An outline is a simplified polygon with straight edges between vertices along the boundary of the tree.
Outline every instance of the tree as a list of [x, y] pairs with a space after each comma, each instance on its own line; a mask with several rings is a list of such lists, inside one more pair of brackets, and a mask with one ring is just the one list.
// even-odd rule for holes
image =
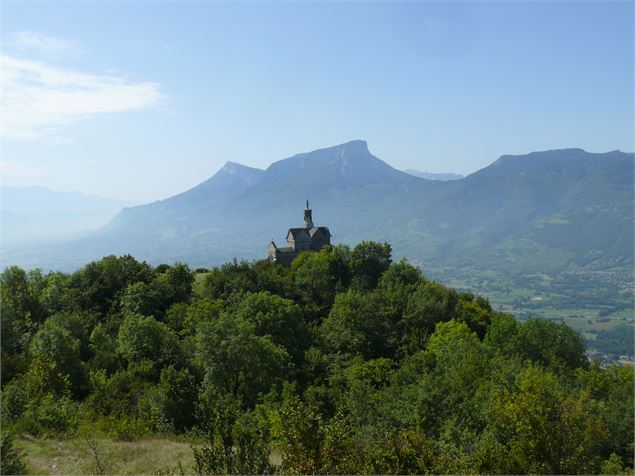
[[235, 401], [225, 397], [215, 396], [208, 404], [204, 424], [207, 428], [208, 444], [193, 449], [195, 464], [194, 468], [197, 474], [201, 475], [220, 474], [273, 474], [273, 468], [269, 461], [270, 447], [268, 433], [262, 420], [256, 416], [254, 412], [246, 412], [241, 414]]
[[327, 315], [333, 303], [336, 293], [345, 289], [348, 282], [348, 269], [341, 254], [325, 246], [320, 252], [302, 252], [292, 261], [290, 275], [294, 294], [301, 305], [309, 321], [318, 322]]
[[327, 319], [325, 319], [320, 328], [320, 334], [327, 352], [336, 353], [341, 352], [352, 356], [360, 355], [366, 358], [389, 357], [394, 356], [393, 337], [396, 327], [394, 318], [386, 304], [385, 297], [380, 291], [364, 292], [356, 291], [351, 289], [345, 293], [337, 295], [335, 302]]
[[238, 319], [250, 322], [254, 325], [255, 334], [261, 336], [269, 336], [274, 344], [285, 348], [296, 366], [301, 366], [304, 352], [308, 345], [308, 331], [300, 307], [290, 300], [265, 292], [259, 293], [247, 293], [232, 314]]
[[108, 374], [112, 374], [120, 368], [120, 357], [117, 352], [118, 343], [117, 338], [109, 333], [104, 325], [98, 324], [93, 330], [90, 336], [90, 348], [94, 359], [90, 362], [92, 369], [104, 369]]
[[61, 373], [69, 378], [73, 393], [76, 397], [84, 396], [87, 391], [87, 380], [84, 366], [81, 361], [80, 351], [81, 345], [80, 340], [72, 336], [70, 332], [62, 327], [52, 320], [48, 320], [40, 330], [34, 335], [29, 348], [30, 354], [34, 359], [43, 358], [52, 360]]
[[80, 311], [80, 289], [71, 285], [72, 279], [70, 275], [59, 272], [51, 272], [46, 275], [45, 284], [40, 294], [40, 299], [43, 307], [48, 315], [53, 315], [58, 313]]
[[321, 474], [322, 465], [321, 456], [324, 434], [324, 429], [321, 415], [318, 409], [311, 405], [303, 403], [291, 387], [285, 386], [283, 393], [283, 402], [275, 414], [274, 437], [276, 446], [280, 450], [282, 459], [281, 470], [283, 474]]
[[81, 289], [80, 297], [82, 309], [95, 309], [103, 316], [107, 315], [113, 308], [117, 306], [120, 295], [127, 286], [134, 283], [141, 282], [148, 284], [153, 280], [155, 272], [146, 262], [140, 262], [129, 255], [118, 257], [112, 255], [106, 257], [99, 261], [92, 262], [72, 275], [70, 286]]
[[2, 384], [8, 383], [18, 374], [24, 371], [26, 364], [25, 353], [31, 333], [37, 324], [45, 319], [46, 315], [44, 309], [40, 303], [38, 294], [30, 282], [34, 279], [39, 279], [39, 274], [28, 274], [20, 268], [13, 266], [4, 270], [0, 275], [0, 300], [2, 308], [2, 317], [0, 321], [0, 336], [2, 344]]
[[487, 380], [490, 363], [476, 334], [464, 323], [451, 320], [436, 325], [435, 332], [431, 335], [426, 350], [432, 354], [435, 363], [433, 384], [436, 395], [436, 404], [440, 406], [437, 412], [441, 418], [440, 423], [445, 431], [455, 431], [457, 421], [461, 422], [459, 431], [481, 431], [485, 424], [489, 392], [489, 386]]
[[515, 342], [515, 346], [523, 356], [530, 359], [534, 362], [541, 363], [547, 366], [573, 369], [587, 366], [587, 362], [583, 340], [578, 333], [563, 323], [557, 323], [543, 319], [529, 319], [519, 327]]
[[171, 329], [155, 320], [153, 316], [142, 316], [138, 314], [129, 314], [124, 319], [119, 329], [117, 352], [128, 362], [128, 368], [136, 368], [140, 370], [153, 380], [158, 379], [161, 369], [171, 364], [178, 367], [182, 366], [182, 358], [177, 338]]
[[80, 357], [82, 361], [86, 362], [93, 356], [90, 347], [90, 336], [98, 320], [98, 316], [94, 312], [77, 310], [75, 311], [63, 311], [52, 316], [47, 320], [47, 324], [54, 325], [66, 330], [74, 338], [80, 343]]
[[[607, 443], [605, 454], [613, 453], [623, 461], [625, 465], [632, 468], [635, 442], [633, 422], [634, 418], [635, 398], [633, 390], [634, 372], [633, 366], [611, 365], [604, 369], [595, 363], [588, 369], [578, 369], [576, 373], [579, 392], [589, 392], [589, 397], [596, 402], [598, 412], [603, 419], [608, 432]], [[612, 457], [613, 463], [617, 460]]]
[[588, 394], [567, 392], [562, 389], [553, 373], [544, 371], [530, 364], [519, 377], [517, 389], [512, 392], [504, 391], [493, 405], [493, 429], [495, 437], [507, 449], [506, 466], [499, 468], [491, 468], [491, 471], [513, 474], [597, 474], [602, 459], [598, 456], [606, 438], [606, 429], [601, 420], [591, 408]]
[[349, 265], [352, 273], [352, 284], [355, 288], [369, 290], [375, 288], [382, 273], [386, 271], [391, 263], [391, 253], [392, 249], [390, 244], [386, 243], [381, 244], [376, 242], [368, 241], [364, 241], [355, 246], [350, 255]]
[[162, 310], [167, 309], [170, 305], [180, 302], [188, 302], [192, 293], [192, 287], [194, 280], [194, 275], [188, 266], [182, 263], [176, 263], [175, 265], [167, 267], [161, 274], [157, 274], [155, 278], [158, 295], [162, 304]]
[[[421, 275], [419, 268], [415, 267], [403, 260], [399, 262], [391, 264], [381, 277], [378, 284], [378, 289], [384, 295], [386, 302], [395, 321], [401, 321], [405, 312], [411, 296], [419, 284], [424, 281]], [[401, 340], [397, 335], [394, 339]], [[397, 332], [403, 332], [402, 328]]]
[[181, 432], [191, 427], [194, 423], [195, 404], [198, 392], [197, 384], [193, 375], [186, 368], [178, 370], [171, 365], [162, 369], [159, 382], [151, 398], [151, 417], [160, 429]]
[[214, 268], [205, 276], [203, 293], [205, 297], [222, 300], [227, 303], [233, 296], [248, 292], [268, 291], [272, 293], [283, 294], [286, 286], [286, 279], [287, 269], [266, 261], [261, 261], [251, 264], [244, 260], [239, 262], [235, 259], [231, 262], [225, 264], [219, 268]]
[[138, 314], [146, 316], [152, 315], [161, 310], [159, 306], [160, 296], [159, 292], [152, 286], [143, 282], [137, 282], [127, 286], [123, 291], [120, 300], [121, 311], [125, 314]]
[[544, 319], [530, 319], [523, 323], [517, 323], [512, 315], [496, 314], [484, 340], [485, 345], [506, 356], [517, 356], [523, 359], [528, 359], [535, 363], [539, 363], [551, 368], [568, 369], [585, 368], [587, 364], [583, 341], [578, 333], [563, 323], [557, 323]]
[[233, 395], [247, 408], [253, 407], [260, 394], [265, 394], [275, 385], [282, 383], [292, 368], [290, 357], [284, 347], [274, 344], [270, 336], [260, 336], [255, 333], [255, 325], [245, 320], [224, 315], [214, 321], [201, 323], [196, 337], [197, 347], [197, 359], [200, 367], [205, 374], [204, 388], [215, 388], [223, 393]]
[[458, 296], [456, 292], [437, 283], [425, 281], [421, 281], [410, 296], [403, 317], [403, 331], [402, 336], [404, 353], [411, 353], [424, 348], [429, 335], [435, 330], [435, 326], [439, 323], [448, 321], [454, 317], [458, 300]]
[[477, 333], [480, 339], [483, 339], [490, 325], [492, 317], [492, 308], [487, 300], [479, 296], [478, 297], [470, 293], [460, 293], [454, 317], [458, 321], [465, 322], [472, 331]]

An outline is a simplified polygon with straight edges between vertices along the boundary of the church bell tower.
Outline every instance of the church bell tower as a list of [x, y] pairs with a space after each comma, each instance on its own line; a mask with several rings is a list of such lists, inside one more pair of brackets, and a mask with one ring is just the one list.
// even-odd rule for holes
[[309, 207], [309, 202], [307, 199], [306, 203], [306, 207], [304, 210], [304, 220], [305, 228], [310, 229], [314, 227], [314, 225], [312, 221], [312, 211]]

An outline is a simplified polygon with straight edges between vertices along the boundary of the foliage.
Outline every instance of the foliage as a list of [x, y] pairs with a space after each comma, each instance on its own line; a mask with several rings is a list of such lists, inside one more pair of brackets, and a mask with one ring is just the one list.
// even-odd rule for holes
[[292, 367], [290, 357], [284, 347], [275, 344], [270, 336], [257, 335], [254, 324], [246, 320], [225, 315], [213, 322], [202, 322], [197, 335], [197, 361], [205, 376], [202, 389], [216, 389], [233, 396], [247, 407], [252, 407], [257, 401], [259, 394], [268, 393], [272, 386], [281, 383]]
[[148, 373], [148, 377], [155, 379], [159, 375], [161, 368], [171, 364], [180, 364], [181, 354], [177, 338], [172, 330], [162, 323], [158, 322], [151, 316], [144, 317], [138, 314], [130, 314], [125, 317], [119, 329], [117, 351], [128, 364], [128, 368], [136, 368]]
[[[208, 271], [201, 289], [192, 291], [193, 273], [183, 264], [152, 266], [129, 257], [106, 257], [71, 274], [27, 272], [13, 266], [0, 275], [2, 306], [2, 426], [16, 435], [104, 438], [140, 442], [154, 434], [192, 438], [194, 470], [200, 474], [312, 473], [316, 474], [629, 473], [633, 467], [633, 368], [589, 363], [580, 335], [563, 324], [539, 319], [516, 320], [515, 316], [495, 311], [483, 297], [456, 291], [423, 277], [419, 269], [406, 261], [391, 263], [391, 245], [365, 242], [352, 249], [341, 245], [299, 255], [288, 269], [266, 262], [233, 262]], [[84, 471], [107, 471], [99, 446], [87, 447], [94, 457]], [[179, 473], [189, 469], [163, 458], [164, 471]]]
[[381, 244], [374, 242], [363, 241], [354, 247], [350, 254], [349, 265], [351, 270], [353, 286], [359, 289], [374, 289], [381, 276], [388, 268], [391, 263], [391, 256], [392, 248], [390, 244], [386, 243]]
[[12, 437], [7, 432], [3, 431], [0, 434], [0, 475], [16, 475], [25, 473], [25, 465], [22, 454], [14, 447]]
[[206, 423], [208, 434], [208, 443], [201, 447], [193, 447], [196, 473], [200, 475], [217, 474], [270, 474], [274, 471], [269, 461], [269, 455], [270, 449], [266, 430], [253, 412], [240, 413], [238, 407], [230, 400], [222, 397], [214, 399], [208, 406]]

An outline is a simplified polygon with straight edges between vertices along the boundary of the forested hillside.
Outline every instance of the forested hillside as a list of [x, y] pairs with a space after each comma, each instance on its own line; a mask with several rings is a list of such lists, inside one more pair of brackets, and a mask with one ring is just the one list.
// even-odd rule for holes
[[28, 456], [17, 453], [12, 445], [26, 436], [68, 438], [89, 434], [123, 441], [160, 435], [191, 441], [194, 464], [184, 467], [176, 456], [168, 467], [148, 468], [148, 472], [214, 474], [346, 474], [479, 473], [502, 474], [618, 474], [633, 469], [633, 368], [617, 366], [602, 367], [587, 360], [581, 337], [566, 325], [544, 320], [517, 321], [512, 315], [494, 311], [485, 298], [453, 290], [423, 277], [419, 269], [404, 261], [392, 262], [390, 245], [364, 241], [353, 248], [341, 245], [301, 255], [286, 269], [267, 262], [231, 262], [215, 269], [193, 271], [183, 264], [152, 266], [128, 256], [107, 256], [70, 274], [6, 268], [0, 279], [2, 306], [2, 473], [22, 472]]

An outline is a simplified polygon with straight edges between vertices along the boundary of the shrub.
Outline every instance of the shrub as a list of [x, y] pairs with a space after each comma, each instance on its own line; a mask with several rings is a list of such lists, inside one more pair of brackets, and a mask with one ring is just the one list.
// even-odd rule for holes
[[78, 413], [79, 405], [67, 397], [59, 397], [48, 394], [40, 399], [31, 401], [28, 403], [24, 412], [18, 423], [19, 428], [28, 433], [35, 436], [42, 437], [56, 435], [62, 433], [71, 433], [76, 429], [79, 421]]
[[24, 474], [26, 468], [20, 452], [14, 448], [11, 436], [6, 432], [2, 432], [0, 435], [0, 474], [7, 475]]

